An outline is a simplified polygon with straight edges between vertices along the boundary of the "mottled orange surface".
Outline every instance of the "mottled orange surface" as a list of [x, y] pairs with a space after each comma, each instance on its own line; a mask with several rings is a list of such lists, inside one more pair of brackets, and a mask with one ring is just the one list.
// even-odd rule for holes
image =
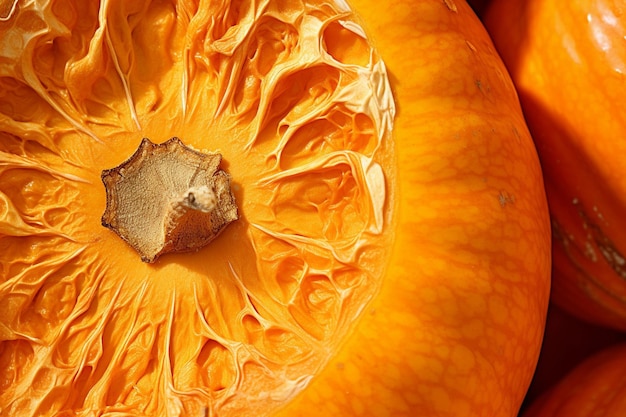
[[626, 326], [626, 236], [623, 232], [626, 209], [626, 166], [624, 162], [626, 122], [624, 96], [626, 64], [626, 45], [624, 41], [626, 18], [623, 2], [606, 0], [495, 0], [486, 17], [486, 24], [517, 86], [530, 129], [537, 146], [543, 166], [554, 231], [554, 266], [553, 299], [560, 305], [582, 318], [624, 330]]

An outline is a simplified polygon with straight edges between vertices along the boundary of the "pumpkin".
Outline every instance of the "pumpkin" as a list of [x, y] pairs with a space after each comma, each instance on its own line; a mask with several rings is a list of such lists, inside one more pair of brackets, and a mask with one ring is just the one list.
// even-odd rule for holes
[[554, 303], [549, 304], [543, 341], [537, 366], [530, 386], [524, 400], [524, 407], [534, 402], [534, 400], [553, 387], [573, 369], [583, 361], [592, 355], [612, 345], [626, 342], [626, 334], [620, 331], [591, 323], [583, 320], [569, 313]]
[[626, 344], [622, 343], [606, 348], [587, 359], [572, 370], [553, 388], [534, 401], [528, 409], [523, 413], [521, 417], [614, 417], [623, 416], [626, 412], [626, 402], [624, 394], [626, 383]]
[[548, 213], [538, 159], [511, 82], [484, 29], [467, 4], [456, 0], [392, 1], [357, 0], [350, 2], [315, 0], [108, 1], [101, 2], [69, 1], [3, 3], [0, 25], [0, 199], [2, 206], [0, 221], [0, 416], [59, 415], [279, 416], [362, 415], [515, 416], [537, 361], [549, 291], [550, 243]]
[[626, 142], [620, 136], [626, 129], [622, 110], [626, 102], [623, 96], [626, 51], [623, 46], [624, 18], [622, 5], [611, 1], [495, 0], [487, 12], [485, 23], [516, 84], [529, 127], [537, 146], [543, 168], [554, 232], [553, 247], [554, 266], [553, 299], [565, 309], [587, 320], [622, 330], [626, 329], [626, 273], [624, 265], [626, 238], [623, 232], [626, 208], [626, 171], [622, 156], [626, 148]]

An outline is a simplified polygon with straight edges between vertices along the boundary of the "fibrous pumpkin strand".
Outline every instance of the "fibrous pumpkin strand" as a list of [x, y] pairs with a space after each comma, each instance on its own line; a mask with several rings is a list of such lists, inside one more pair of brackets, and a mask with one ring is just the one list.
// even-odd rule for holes
[[197, 250], [209, 243], [230, 223], [238, 218], [237, 207], [230, 186], [230, 175], [218, 168], [222, 158], [220, 154], [203, 154], [186, 146], [175, 137], [160, 145], [152, 143], [149, 139], [144, 139], [135, 153], [119, 166], [102, 171], [102, 180], [106, 189], [106, 207], [101, 223], [115, 232], [138, 252], [144, 262], [154, 262], [160, 255], [170, 252], [183, 252]]

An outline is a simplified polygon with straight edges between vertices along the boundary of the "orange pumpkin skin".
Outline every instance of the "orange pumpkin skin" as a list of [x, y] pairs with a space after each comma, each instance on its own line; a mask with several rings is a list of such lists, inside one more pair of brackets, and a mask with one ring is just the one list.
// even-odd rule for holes
[[598, 0], [557, 1], [547, 0], [498, 0], [493, 2], [485, 18], [486, 25], [516, 84], [529, 127], [537, 146], [543, 168], [554, 230], [553, 247], [554, 266], [553, 295], [555, 302], [582, 318], [626, 330], [626, 270], [623, 256], [626, 252], [626, 236], [623, 232], [626, 207], [626, 180], [623, 156], [626, 149], [626, 142], [622, 137], [626, 127], [623, 111], [626, 101], [623, 96], [626, 59], [623, 36], [626, 23], [621, 2]]
[[534, 402], [521, 416], [526, 417], [620, 417], [626, 414], [626, 344], [619, 344], [606, 349], [585, 360], [567, 375], [552, 389], [545, 393]]
[[394, 127], [398, 153], [398, 215], [393, 256], [381, 291], [369, 306], [342, 349], [310, 386], [277, 416], [283, 417], [331, 415], [352, 416], [516, 416], [536, 364], [543, 331], [549, 290], [549, 223], [540, 170], [511, 82], [485, 30], [467, 4], [457, 0], [409, 1], [351, 0], [392, 75], [394, 93], [399, 111]]

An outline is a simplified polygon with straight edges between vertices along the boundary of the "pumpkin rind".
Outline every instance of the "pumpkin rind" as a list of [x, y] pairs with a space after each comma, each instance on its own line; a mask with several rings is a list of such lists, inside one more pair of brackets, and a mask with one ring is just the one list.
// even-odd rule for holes
[[528, 123], [542, 162], [554, 233], [553, 245], [554, 269], [552, 297], [557, 304], [583, 319], [622, 330], [626, 329], [626, 272], [624, 265], [626, 250], [626, 237], [623, 232], [626, 207], [626, 180], [623, 158], [626, 146], [621, 134], [626, 131], [623, 73], [626, 69], [626, 50], [623, 45], [626, 22], [622, 3], [604, 0], [546, 1], [495, 0], [488, 11], [485, 22], [516, 84]]

